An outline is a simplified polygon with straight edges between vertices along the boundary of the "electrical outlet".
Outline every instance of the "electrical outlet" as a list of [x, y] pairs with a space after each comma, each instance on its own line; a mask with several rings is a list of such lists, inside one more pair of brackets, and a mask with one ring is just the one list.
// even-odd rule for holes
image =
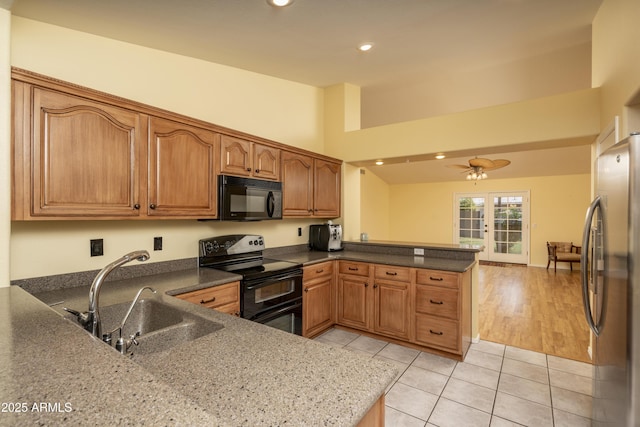
[[154, 246], [153, 244], [154, 251], [161, 251], [162, 249], [163, 241], [162, 237], [154, 237]]
[[424, 249], [422, 248], [414, 248], [414, 255], [420, 256], [424, 256]]
[[90, 255], [91, 257], [98, 256], [104, 256], [103, 239], [91, 239], [90, 242]]
[[298, 227], [298, 236], [302, 236], [302, 228], [300, 227]]

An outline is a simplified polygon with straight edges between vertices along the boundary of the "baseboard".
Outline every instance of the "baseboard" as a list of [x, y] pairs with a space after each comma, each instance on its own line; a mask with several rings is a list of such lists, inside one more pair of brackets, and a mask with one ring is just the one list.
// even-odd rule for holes
[[480, 339], [480, 337], [479, 333], [475, 336], [477, 337], [472, 338], [471, 341], [474, 345], [475, 344], [479, 343]]

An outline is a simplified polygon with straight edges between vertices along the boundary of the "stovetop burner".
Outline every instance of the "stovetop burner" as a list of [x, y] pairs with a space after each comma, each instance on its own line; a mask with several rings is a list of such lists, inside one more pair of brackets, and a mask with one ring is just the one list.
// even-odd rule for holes
[[199, 266], [233, 272], [242, 275], [244, 280], [250, 280], [301, 270], [302, 264], [272, 259], [262, 257], [262, 251], [265, 247], [263, 237], [259, 235], [226, 235], [200, 240], [199, 245]]

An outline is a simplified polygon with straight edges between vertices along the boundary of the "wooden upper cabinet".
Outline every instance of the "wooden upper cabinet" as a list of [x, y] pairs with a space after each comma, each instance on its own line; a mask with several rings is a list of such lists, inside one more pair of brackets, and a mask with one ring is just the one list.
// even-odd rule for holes
[[150, 216], [171, 216], [213, 218], [217, 216], [217, 190], [215, 166], [214, 160], [219, 134], [212, 131], [161, 118], [150, 117], [148, 200], [146, 213]]
[[303, 216], [329, 218], [340, 217], [341, 174], [341, 164], [290, 152], [283, 151], [282, 156], [283, 192], [283, 216], [299, 217]]
[[314, 216], [335, 218], [340, 216], [341, 180], [341, 164], [318, 159], [314, 159]]
[[220, 169], [221, 173], [239, 176], [253, 177], [263, 179], [276, 180], [280, 179], [279, 167], [280, 163], [280, 150], [275, 148], [222, 134], [220, 148]]
[[283, 193], [283, 216], [313, 216], [313, 160], [311, 157], [291, 152], [285, 151], [282, 154], [282, 171]]
[[144, 144], [145, 128], [142, 124], [142, 115], [135, 112], [40, 88], [32, 88], [32, 138], [23, 138], [23, 143], [28, 144], [32, 140], [32, 186], [30, 215], [37, 217], [44, 216], [66, 217], [83, 216], [88, 217], [97, 216], [134, 217], [139, 215], [140, 199], [140, 175], [144, 170]]

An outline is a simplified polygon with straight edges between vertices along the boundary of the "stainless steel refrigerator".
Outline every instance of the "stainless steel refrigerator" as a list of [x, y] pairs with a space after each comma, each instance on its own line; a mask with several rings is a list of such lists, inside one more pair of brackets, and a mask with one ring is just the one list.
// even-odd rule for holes
[[597, 159], [595, 197], [588, 210], [584, 228], [581, 265], [582, 289], [586, 319], [593, 333], [592, 357], [594, 365], [592, 426], [640, 426], [640, 160], [640, 135], [633, 134], [602, 153]]

